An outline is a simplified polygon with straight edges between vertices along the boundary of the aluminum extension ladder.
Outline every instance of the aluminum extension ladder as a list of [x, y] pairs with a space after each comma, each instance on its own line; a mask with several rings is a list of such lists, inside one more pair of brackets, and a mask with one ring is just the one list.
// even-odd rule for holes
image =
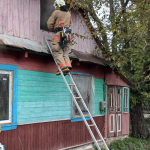
[[[61, 70], [54, 57], [49, 43], [45, 35], [45, 40], [48, 47], [50, 51], [57, 66], [66, 85], [69, 91], [72, 96], [74, 102], [79, 112], [82, 117], [87, 128], [96, 146], [98, 150], [101, 150], [100, 145], [99, 147], [98, 141], [103, 141], [103, 142], [105, 146], [106, 150], [109, 150], [107, 145], [98, 128], [92, 116], [85, 103], [75, 83], [73, 79], [71, 74], [69, 72], [68, 74], [72, 83], [73, 84], [68, 84], [67, 81], [64, 76], [62, 71]], [[81, 99], [81, 101], [83, 105], [87, 111], [91, 120], [93, 124], [89, 125], [84, 116], [84, 115], [81, 110], [76, 100], [77, 99]], [[90, 127], [93, 126], [94, 126], [101, 140], [99, 140], [97, 141]], [[72, 89], [71, 91], [70, 86], [74, 86], [79, 97], [75, 97], [73, 94]]]

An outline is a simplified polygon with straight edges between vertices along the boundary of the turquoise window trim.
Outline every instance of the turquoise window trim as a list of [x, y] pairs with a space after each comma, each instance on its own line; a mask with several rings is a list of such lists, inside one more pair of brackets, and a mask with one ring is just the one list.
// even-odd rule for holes
[[104, 82], [105, 88], [105, 96], [106, 106], [106, 110], [105, 115], [108, 115], [108, 96], [107, 95], [108, 91], [108, 87]]
[[128, 113], [130, 113], [130, 88], [128, 88], [128, 96], [129, 94], [128, 99]]
[[[129, 102], [130, 96], [130, 88], [126, 87], [122, 87], [122, 113], [129, 113], [129, 110], [130, 106], [129, 108], [130, 104], [130, 100]], [[128, 90], [128, 112], [124, 112], [124, 88], [127, 88]]]
[[122, 87], [122, 113], [124, 113], [124, 87]]
[[[72, 97], [71, 100], [71, 122], [76, 122], [83, 121], [82, 117], [77, 118], [73, 118], [72, 115]], [[75, 72], [71, 72], [71, 74], [85, 75], [87, 75], [91, 76], [93, 74], [81, 73]], [[86, 120], [90, 120], [90, 117], [85, 117]], [[92, 84], [91, 85], [92, 87]], [[91, 100], [92, 100], [92, 99], [91, 98]], [[91, 111], [92, 113], [92, 110]]]
[[13, 71], [13, 96], [12, 111], [12, 124], [2, 125], [1, 126], [1, 131], [3, 131], [12, 130], [17, 128], [17, 90], [18, 74], [18, 66], [10, 65], [8, 65], [0, 64], [0, 70], [11, 71]]
[[[71, 118], [71, 122], [76, 122], [83, 121], [83, 119], [81, 118]], [[90, 117], [85, 117], [86, 120], [90, 120]]]
[[5, 146], [0, 143], [0, 148], [2, 148], [2, 150], [5, 150]]

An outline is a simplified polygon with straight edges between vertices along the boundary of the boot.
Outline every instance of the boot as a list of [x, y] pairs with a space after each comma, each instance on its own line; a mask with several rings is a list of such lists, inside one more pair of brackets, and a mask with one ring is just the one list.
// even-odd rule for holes
[[[66, 75], [71, 71], [67, 68], [64, 69], [62, 69], [63, 74]], [[56, 75], [60, 75], [59, 69], [56, 74]]]
[[70, 69], [68, 70], [72, 70], [72, 66], [68, 66], [66, 67]]

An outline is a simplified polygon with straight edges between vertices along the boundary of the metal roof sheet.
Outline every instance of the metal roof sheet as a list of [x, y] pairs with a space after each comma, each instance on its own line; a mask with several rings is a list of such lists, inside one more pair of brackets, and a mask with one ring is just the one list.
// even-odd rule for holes
[[[47, 45], [44, 45], [35, 41], [30, 40], [16, 37], [2, 34], [0, 34], [0, 38], [1, 44], [8, 46], [16, 47], [18, 48], [25, 49], [33, 51], [38, 52], [49, 54], [49, 51]], [[80, 52], [72, 49], [71, 52], [73, 52], [69, 54], [69, 57], [79, 59], [81, 61], [85, 61], [94, 63], [99, 64], [105, 66], [109, 65], [109, 61], [108, 63], [104, 58], [94, 56], [91, 54]]]
[[47, 49], [48, 51], [48, 49], [46, 45], [42, 45], [42, 44], [35, 41], [30, 40], [26, 39], [18, 38], [19, 37], [10, 36], [2, 34], [0, 34], [0, 39], [3, 43], [5, 45], [9, 46], [16, 47], [24, 49], [26, 49], [38, 52], [48, 53]]
[[92, 62], [96, 64], [99, 64], [105, 66], [107, 66], [111, 63], [107, 61], [103, 58], [95, 56], [94, 55], [81, 52], [77, 51], [72, 49], [73, 50], [71, 50], [76, 57], [77, 58], [82, 61]]

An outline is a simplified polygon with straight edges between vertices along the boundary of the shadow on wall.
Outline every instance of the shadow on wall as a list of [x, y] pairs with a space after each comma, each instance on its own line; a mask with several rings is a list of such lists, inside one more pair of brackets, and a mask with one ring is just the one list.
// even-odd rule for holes
[[47, 28], [47, 21], [50, 16], [54, 10], [54, 9], [53, 5], [55, 0], [40, 0], [41, 11], [40, 18], [40, 29], [42, 29], [48, 31], [50, 30]]

